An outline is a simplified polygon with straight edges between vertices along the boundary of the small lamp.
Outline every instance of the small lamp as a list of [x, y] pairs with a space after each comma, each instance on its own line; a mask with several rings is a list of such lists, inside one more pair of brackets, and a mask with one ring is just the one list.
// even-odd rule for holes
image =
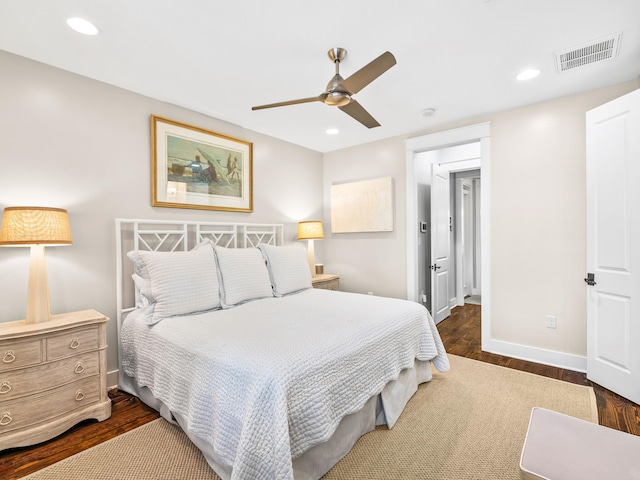
[[26, 324], [49, 321], [51, 319], [46, 261], [44, 246], [63, 245], [71, 244], [72, 240], [67, 211], [63, 209], [43, 207], [7, 207], [4, 211], [0, 233], [0, 246], [31, 246]]
[[323, 239], [324, 237], [322, 222], [317, 220], [312, 221], [298, 222], [298, 240], [308, 240], [308, 261], [312, 276], [316, 276], [315, 270], [314, 247], [314, 240], [319, 239]]

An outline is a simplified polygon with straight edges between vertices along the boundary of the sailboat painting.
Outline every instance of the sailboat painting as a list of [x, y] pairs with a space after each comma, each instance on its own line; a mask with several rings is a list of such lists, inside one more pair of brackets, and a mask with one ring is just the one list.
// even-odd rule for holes
[[252, 211], [252, 143], [155, 116], [152, 116], [152, 186], [153, 192], [152, 205], [185, 208], [240, 211]]

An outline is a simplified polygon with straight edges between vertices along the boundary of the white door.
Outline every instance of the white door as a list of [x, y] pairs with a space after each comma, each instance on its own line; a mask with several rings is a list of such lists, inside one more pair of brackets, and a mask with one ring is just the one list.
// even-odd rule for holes
[[457, 306], [464, 306], [466, 297], [471, 295], [471, 289], [473, 281], [473, 215], [471, 197], [471, 190], [472, 180], [469, 178], [457, 178], [455, 181], [455, 234], [455, 244], [451, 254], [455, 261], [455, 294]]
[[449, 303], [450, 236], [451, 219], [450, 212], [450, 175], [448, 171], [440, 167], [437, 163], [432, 163], [431, 192], [431, 220], [432, 224], [431, 233], [431, 285], [432, 313], [435, 323], [437, 323], [450, 315], [451, 311]]
[[463, 250], [464, 274], [463, 283], [464, 297], [470, 296], [472, 288], [473, 280], [473, 214], [471, 190], [471, 180], [466, 180], [463, 185], [463, 226], [464, 246]]
[[475, 226], [473, 235], [474, 239], [474, 257], [473, 268], [472, 295], [481, 295], [481, 280], [482, 276], [481, 269], [481, 260], [482, 256], [481, 243], [482, 234], [481, 213], [481, 178], [475, 178], [473, 181], [474, 224]]
[[456, 178], [455, 183], [455, 234], [454, 236], [455, 240], [451, 254], [455, 260], [455, 288], [456, 302], [457, 306], [464, 306], [464, 299], [466, 295], [465, 288], [465, 270], [466, 264], [465, 260], [467, 252], [466, 247], [466, 215], [464, 198], [466, 193], [464, 188], [466, 179], [462, 178]]
[[587, 277], [587, 320], [587, 375], [590, 380], [636, 403], [640, 403], [640, 167], [640, 89], [587, 112], [587, 272], [594, 275], [592, 281]]

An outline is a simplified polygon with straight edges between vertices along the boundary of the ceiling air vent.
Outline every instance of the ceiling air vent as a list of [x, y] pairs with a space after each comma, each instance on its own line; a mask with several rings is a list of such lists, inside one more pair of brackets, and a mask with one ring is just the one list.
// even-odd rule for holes
[[560, 51], [555, 53], [557, 70], [560, 73], [590, 64], [612, 59], [617, 57], [621, 35], [621, 31], [619, 33], [568, 49]]

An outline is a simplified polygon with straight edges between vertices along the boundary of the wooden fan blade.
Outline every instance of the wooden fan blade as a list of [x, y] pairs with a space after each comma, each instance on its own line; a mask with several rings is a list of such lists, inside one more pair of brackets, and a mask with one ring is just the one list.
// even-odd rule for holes
[[374, 60], [353, 74], [341, 83], [341, 86], [346, 90], [352, 94], [355, 94], [389, 69], [396, 64], [396, 58], [389, 52], [385, 52]]
[[324, 94], [319, 96], [301, 99], [282, 102], [264, 105], [252, 107], [252, 110], [257, 110], [270, 108], [291, 105], [297, 104], [308, 103], [318, 101], [323, 101], [326, 95]]
[[380, 126], [380, 124], [355, 100], [353, 99], [346, 105], [338, 107], [343, 111], [355, 119], [368, 128], [372, 128]]

